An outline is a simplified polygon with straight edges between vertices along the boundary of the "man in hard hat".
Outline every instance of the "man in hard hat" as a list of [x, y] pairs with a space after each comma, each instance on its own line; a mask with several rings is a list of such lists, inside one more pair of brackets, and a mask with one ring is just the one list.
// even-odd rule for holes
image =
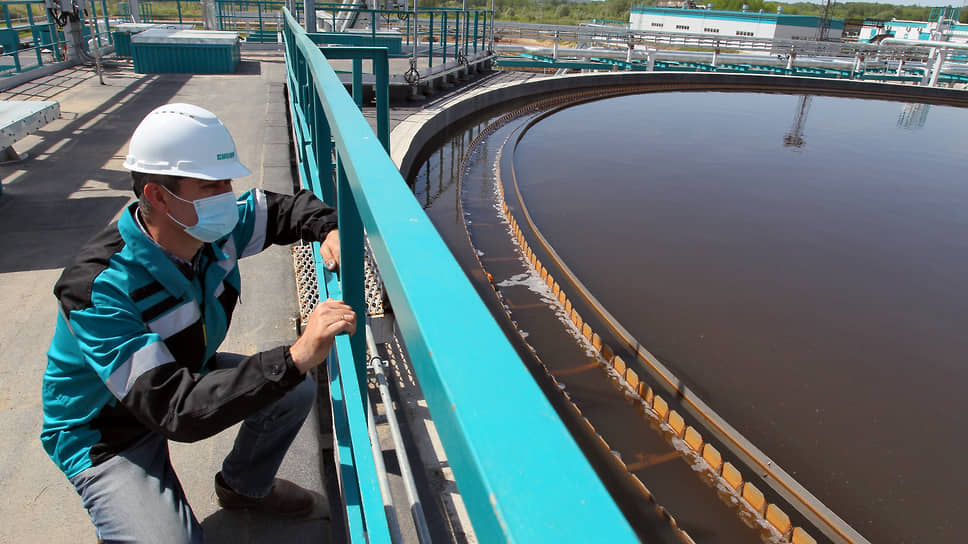
[[284, 517], [303, 517], [314, 510], [314, 494], [275, 476], [285, 454], [313, 405], [316, 387], [306, 372], [323, 362], [337, 334], [355, 332], [355, 312], [342, 302], [328, 300], [317, 305], [304, 332], [295, 342], [246, 357], [219, 352], [241, 289], [237, 260], [257, 253], [272, 244], [290, 244], [301, 238], [321, 242], [323, 258], [331, 270], [338, 265], [339, 251], [335, 212], [305, 190], [291, 196], [255, 189], [235, 197], [230, 180], [251, 173], [240, 161], [229, 132], [214, 114], [191, 104], [169, 104], [149, 113], [134, 132], [124, 166], [131, 171], [137, 202], [80, 250], [54, 287], [60, 309], [43, 383], [44, 422], [41, 438], [46, 451], [74, 485], [97, 528], [99, 538], [106, 542], [202, 542], [202, 532], [169, 461], [167, 439], [189, 442], [208, 437], [242, 421], [234, 446], [215, 477], [216, 496], [224, 508], [246, 508]]

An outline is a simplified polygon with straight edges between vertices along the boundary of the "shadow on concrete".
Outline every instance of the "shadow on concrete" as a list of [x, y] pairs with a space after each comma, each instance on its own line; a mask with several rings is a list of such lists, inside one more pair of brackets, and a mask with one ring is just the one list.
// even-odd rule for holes
[[241, 60], [239, 63], [236, 70], [233, 75], [261, 75], [262, 73], [261, 63], [258, 61]]
[[332, 542], [331, 536], [326, 529], [327, 524], [319, 523], [319, 519], [328, 520], [330, 515], [328, 502], [322, 495], [315, 493], [317, 502], [315, 511], [308, 518], [296, 520], [287, 520], [270, 517], [244, 510], [228, 510], [220, 509], [200, 522], [205, 532], [205, 541], [210, 544], [261, 544], [275, 544], [282, 542], [293, 544], [303, 543], [324, 544]]
[[74, 115], [62, 105], [62, 118], [37, 133], [44, 139], [30, 150], [31, 157], [24, 161], [0, 167], [0, 176], [7, 180], [0, 198], [0, 273], [63, 267], [83, 243], [103, 228], [133, 196], [130, 190], [130, 177], [127, 172], [104, 167], [113, 158], [119, 158], [127, 141], [141, 119], [154, 108], [169, 101], [192, 76], [188, 75], [135, 76], [127, 85], [119, 86], [114, 94], [98, 98], [79, 93], [71, 98], [80, 102], [100, 101], [89, 108], [82, 107], [83, 114]]

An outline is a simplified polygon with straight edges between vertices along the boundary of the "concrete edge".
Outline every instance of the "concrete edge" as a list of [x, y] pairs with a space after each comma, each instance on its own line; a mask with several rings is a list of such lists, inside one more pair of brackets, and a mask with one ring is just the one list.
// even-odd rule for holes
[[547, 98], [558, 94], [611, 86], [643, 85], [645, 90], [725, 90], [754, 89], [758, 91], [811, 92], [841, 94], [859, 94], [887, 100], [917, 100], [964, 106], [968, 106], [968, 93], [963, 90], [850, 80], [767, 75], [672, 72], [607, 72], [590, 74], [577, 74], [535, 79], [469, 94], [458, 99], [414, 114], [399, 123], [391, 133], [391, 158], [405, 179], [413, 174], [417, 159], [428, 143], [450, 126], [482, 110], [523, 98], [538, 97]]
[[47, 76], [81, 63], [74, 61], [63, 61], [44, 65], [41, 67], [17, 74], [4, 79], [0, 83], [0, 91], [7, 91], [28, 82], [41, 77]]

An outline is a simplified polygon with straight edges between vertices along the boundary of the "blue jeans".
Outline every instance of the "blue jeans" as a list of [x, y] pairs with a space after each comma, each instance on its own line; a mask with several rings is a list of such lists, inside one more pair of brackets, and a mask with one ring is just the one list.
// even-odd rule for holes
[[[148, 542], [162, 544], [200, 543], [204, 541], [202, 529], [186, 499], [184, 492], [170, 462], [167, 440], [162, 435], [150, 434], [118, 455], [94, 467], [88, 468], [69, 480], [75, 487], [97, 530], [98, 537], [105, 542]], [[265, 496], [270, 490], [277, 471], [288, 449], [314, 404], [316, 385], [309, 376], [303, 382], [275, 403], [247, 417], [242, 423], [232, 450], [223, 462], [222, 473], [224, 481], [239, 493], [253, 497]], [[217, 354], [215, 368], [235, 367], [244, 356], [232, 354]]]

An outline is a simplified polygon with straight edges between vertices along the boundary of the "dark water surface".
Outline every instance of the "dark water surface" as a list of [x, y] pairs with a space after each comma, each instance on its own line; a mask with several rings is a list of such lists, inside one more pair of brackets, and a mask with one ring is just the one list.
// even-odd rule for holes
[[872, 542], [955, 542], [964, 539], [960, 519], [968, 478], [963, 466], [968, 443], [962, 419], [968, 411], [964, 390], [968, 387], [968, 181], [966, 175], [968, 111], [957, 108], [831, 97], [741, 93], [657, 93], [614, 98], [567, 108], [539, 122], [522, 138], [514, 161], [521, 190], [537, 225], [579, 278], [629, 331], [732, 424]]

